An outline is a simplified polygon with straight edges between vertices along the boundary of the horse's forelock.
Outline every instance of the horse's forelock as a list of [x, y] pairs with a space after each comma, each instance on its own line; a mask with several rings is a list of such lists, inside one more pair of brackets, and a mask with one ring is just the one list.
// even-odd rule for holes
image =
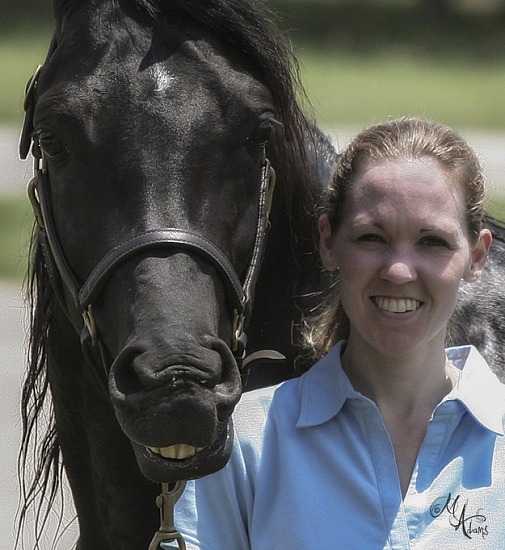
[[301, 84], [297, 62], [289, 45], [280, 31], [276, 16], [261, 0], [169, 0], [54, 0], [54, 11], [60, 28], [66, 14], [82, 4], [96, 5], [98, 10], [106, 2], [120, 10], [134, 10], [156, 21], [178, 19], [181, 23], [194, 24], [204, 29], [220, 41], [234, 56], [239, 55], [253, 75], [267, 87], [272, 95], [277, 117], [281, 123], [274, 139], [277, 166], [284, 175], [286, 196], [300, 193], [310, 200], [310, 183], [309, 164], [303, 142], [308, 135], [306, 120], [297, 101], [306, 97]]
[[298, 192], [310, 189], [308, 163], [303, 145], [304, 136], [307, 137], [305, 118], [296, 99], [305, 97], [299, 74], [298, 65], [289, 45], [281, 34], [276, 20], [276, 16], [263, 2], [256, 0], [166, 0], [132, 0], [137, 7], [156, 19], [167, 18], [178, 15], [189, 21], [193, 21], [210, 32], [234, 53], [239, 52], [253, 73], [269, 90], [272, 95], [277, 115], [281, 123], [282, 131], [277, 135], [276, 154], [291, 188], [298, 188]]

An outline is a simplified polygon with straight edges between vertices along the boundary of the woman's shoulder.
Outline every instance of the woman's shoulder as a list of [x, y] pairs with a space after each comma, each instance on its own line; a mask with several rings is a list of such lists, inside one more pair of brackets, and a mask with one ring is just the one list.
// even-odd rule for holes
[[279, 410], [286, 413], [291, 409], [295, 408], [298, 400], [299, 387], [302, 382], [302, 377], [288, 380], [276, 385], [258, 389], [244, 393], [239, 402], [234, 413], [234, 419], [242, 424], [253, 423], [257, 426], [260, 421], [266, 422], [267, 417]]
[[461, 402], [480, 423], [492, 431], [501, 435], [505, 434], [505, 386], [493, 371], [475, 347], [468, 345], [446, 349], [447, 356], [454, 365], [461, 370], [461, 375], [454, 390], [449, 395]]
[[332, 415], [338, 403], [344, 400], [345, 394], [345, 382], [339, 369], [340, 345], [337, 345], [324, 357], [315, 363], [307, 372], [296, 378], [288, 380], [276, 385], [259, 389], [244, 393], [241, 398], [234, 413], [234, 421], [240, 429], [249, 432], [263, 430], [268, 419], [269, 424], [285, 428], [293, 427], [300, 422], [301, 415], [308, 409], [317, 417], [321, 409], [331, 409]]

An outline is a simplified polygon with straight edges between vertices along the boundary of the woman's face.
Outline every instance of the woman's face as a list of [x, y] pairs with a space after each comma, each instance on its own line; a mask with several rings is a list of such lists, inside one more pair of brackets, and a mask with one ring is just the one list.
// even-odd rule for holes
[[323, 263], [328, 270], [339, 268], [342, 305], [350, 321], [350, 342], [388, 354], [401, 355], [435, 343], [443, 346], [446, 325], [453, 311], [461, 279], [471, 282], [476, 280], [484, 266], [491, 239], [487, 232], [482, 233], [478, 243], [474, 247], [470, 244], [467, 235], [461, 186], [450, 183], [450, 178], [435, 159], [425, 158], [416, 160], [391, 160], [365, 166], [355, 179], [344, 204], [344, 216], [336, 233], [332, 234], [326, 216], [320, 219], [320, 252]]

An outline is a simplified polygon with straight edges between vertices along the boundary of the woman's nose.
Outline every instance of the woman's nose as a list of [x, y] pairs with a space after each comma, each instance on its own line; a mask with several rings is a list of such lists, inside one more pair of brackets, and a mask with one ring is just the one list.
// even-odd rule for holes
[[402, 284], [414, 281], [417, 277], [417, 272], [412, 254], [404, 250], [393, 250], [386, 257], [380, 274], [383, 279], [396, 284]]

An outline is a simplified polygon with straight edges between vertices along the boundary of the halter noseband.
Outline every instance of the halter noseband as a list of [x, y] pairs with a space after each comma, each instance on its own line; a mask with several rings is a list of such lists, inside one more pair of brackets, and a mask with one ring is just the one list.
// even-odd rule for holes
[[[112, 274], [126, 261], [148, 250], [164, 248], [183, 250], [193, 253], [201, 257], [215, 268], [223, 283], [232, 312], [232, 335], [231, 350], [241, 359], [244, 351], [244, 340], [243, 331], [245, 319], [250, 316], [254, 289], [260, 270], [266, 239], [270, 205], [269, 196], [272, 192], [275, 180], [275, 172], [266, 158], [262, 167], [257, 229], [253, 253], [243, 285], [229, 260], [211, 241], [195, 232], [171, 228], [149, 230], [139, 234], [117, 245], [100, 260], [83, 284], [79, 284], [69, 265], [56, 232], [49, 195], [49, 177], [45, 168], [36, 168], [36, 174], [28, 184], [28, 194], [33, 207], [39, 230], [38, 236], [54, 287], [69, 318], [74, 319], [69, 306], [73, 305], [76, 310], [81, 312], [84, 322], [83, 329], [88, 331], [93, 344], [97, 342], [98, 336], [93, 316], [93, 305]], [[59, 286], [71, 296], [71, 305], [57, 290]], [[62, 284], [53, 280], [57, 274]]]

